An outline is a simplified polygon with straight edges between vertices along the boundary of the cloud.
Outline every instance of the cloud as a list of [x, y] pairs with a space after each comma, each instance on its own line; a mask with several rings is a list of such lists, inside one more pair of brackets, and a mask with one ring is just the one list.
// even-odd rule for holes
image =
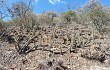
[[65, 3], [63, 1], [59, 0], [49, 0], [49, 2], [53, 5], [57, 3]]
[[35, 0], [36, 4], [38, 1], [39, 0]]
[[49, 0], [50, 3], [54, 5], [56, 3], [51, 0]]
[[36, 3], [39, 1], [37, 0], [31, 0]]

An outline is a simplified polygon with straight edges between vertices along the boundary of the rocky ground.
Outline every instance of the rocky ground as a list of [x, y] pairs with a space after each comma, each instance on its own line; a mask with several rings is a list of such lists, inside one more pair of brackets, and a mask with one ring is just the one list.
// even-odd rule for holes
[[[94, 37], [91, 36], [93, 36], [92, 31], [90, 27], [78, 25], [70, 25], [70, 26], [63, 28], [42, 27], [42, 31], [41, 29], [37, 29], [39, 30], [32, 32], [34, 31], [22, 30], [16, 29], [8, 35], [15, 39], [15, 36], [17, 40], [20, 40], [20, 42], [16, 41], [14, 43], [13, 39], [5, 37], [2, 38], [0, 42], [0, 70], [110, 70], [110, 49], [109, 40], [107, 36], [102, 36], [96, 32], [94, 33]], [[20, 45], [21, 49], [25, 45], [25, 41], [26, 42], [30, 44], [26, 45], [29, 48], [25, 51], [29, 53], [23, 54], [18, 53], [18, 52], [15, 47], [16, 47], [16, 43]], [[75, 27], [73, 28], [72, 26], [73, 26]], [[27, 39], [28, 41], [28, 42], [26, 41]], [[31, 50], [31, 51], [29, 50], [30, 48]], [[35, 37], [32, 36], [34, 35]], [[6, 38], [8, 39], [5, 39]], [[24, 39], [21, 39], [22, 38]]]
[[[96, 60], [92, 60], [86, 59], [82, 57], [81, 57], [79, 53], [66, 53], [62, 55], [58, 54], [53, 54], [47, 51], [37, 50], [26, 55], [19, 55], [17, 51], [15, 50], [13, 45], [5, 43], [2, 43], [4, 46], [2, 46], [0, 48], [0, 70], [110, 70], [110, 68], [109, 64], [105, 62], [103, 63]], [[5, 45], [9, 45], [7, 46], [5, 46]]]

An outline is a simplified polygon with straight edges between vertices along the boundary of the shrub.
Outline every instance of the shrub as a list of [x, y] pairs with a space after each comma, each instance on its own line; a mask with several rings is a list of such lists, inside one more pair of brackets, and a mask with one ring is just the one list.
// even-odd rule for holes
[[65, 22], [66, 23], [70, 23], [72, 21], [76, 21], [77, 20], [76, 15], [76, 13], [72, 10], [67, 11], [69, 12], [63, 12], [61, 15], [63, 18]]
[[55, 12], [51, 11], [47, 12], [42, 13], [44, 14], [37, 15], [37, 19], [36, 20], [38, 21], [35, 21], [41, 25], [43, 24], [50, 25], [56, 21], [53, 19], [57, 17], [57, 14]]
[[0, 29], [4, 28], [3, 27], [3, 22], [1, 18], [0, 20]]
[[107, 12], [107, 11], [104, 6], [102, 6], [97, 0], [96, 2], [92, 2], [89, 4], [85, 6], [85, 12], [87, 15], [87, 16], [92, 22], [95, 27], [95, 29], [99, 31], [100, 34], [101, 32], [101, 34], [105, 32], [106, 27], [110, 20], [110, 18]]

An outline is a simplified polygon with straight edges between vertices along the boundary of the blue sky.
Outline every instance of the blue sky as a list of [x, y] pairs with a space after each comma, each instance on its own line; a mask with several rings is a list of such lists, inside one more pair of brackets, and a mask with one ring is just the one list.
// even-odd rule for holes
[[[62, 12], [67, 10], [67, 5], [71, 5], [69, 6], [73, 9], [76, 9], [80, 7], [85, 4], [88, 0], [32, 0], [34, 1], [33, 6], [33, 11], [37, 13], [37, 14], [41, 14], [42, 13], [45, 11], [56, 11], [58, 13]], [[110, 0], [99, 0], [100, 2], [101, 3], [106, 6], [109, 7], [110, 5]], [[11, 4], [17, 1], [18, 0], [8, 0], [9, 2], [9, 4]], [[28, 0], [25, 0], [26, 1]], [[23, 0], [23, 1], [24, 1], [24, 0]]]
[[[36, 3], [34, 3], [34, 9], [33, 9], [37, 14], [38, 12], [38, 14], [43, 12], [44, 11], [52, 10], [57, 12], [58, 13], [64, 11], [68, 10], [67, 9], [67, 4], [70, 5], [71, 8], [74, 9], [78, 8], [85, 4], [88, 0], [36, 0]], [[100, 0], [100, 4], [101, 3], [106, 6], [109, 7], [110, 5], [110, 0]], [[52, 1], [52, 2], [51, 3], [51, 1]]]
[[[38, 13], [42, 13], [41, 12], [50, 10], [55, 11], [58, 13], [64, 11], [68, 10], [67, 9], [67, 5], [70, 5], [72, 9], [73, 7], [75, 10], [75, 6], [78, 7], [77, 2], [80, 2], [79, 5], [83, 4], [87, 1], [85, 0], [78, 0], [80, 1], [76, 0], [78, 1], [72, 0], [61, 0], [63, 1], [59, 0], [38, 0], [38, 2], [34, 4], [34, 11]], [[52, 2], [51, 3], [51, 1], [52, 1]]]
[[[72, 8], [70, 9], [77, 10], [77, 8], [81, 8], [84, 4], [88, 2], [90, 0], [33, 0], [33, 11], [38, 14], [40, 14], [44, 12], [45, 11], [55, 11], [57, 13], [63, 12], [68, 10], [67, 8], [67, 4], [68, 5]], [[99, 0], [101, 4], [102, 4], [107, 7], [110, 7], [110, 0]], [[7, 3], [8, 7], [11, 7], [12, 4], [17, 2], [19, 0], [6, 0], [8, 4]], [[10, 17], [6, 17], [6, 18], [3, 19], [5, 20], [10, 20]], [[30, 0], [24, 0], [23, 1], [27, 2]]]

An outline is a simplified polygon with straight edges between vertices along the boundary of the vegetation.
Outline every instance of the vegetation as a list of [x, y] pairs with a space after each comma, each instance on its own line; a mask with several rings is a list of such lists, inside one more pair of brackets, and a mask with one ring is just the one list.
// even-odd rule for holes
[[108, 25], [110, 20], [108, 19], [110, 19], [107, 11], [104, 7], [104, 5], [103, 7], [100, 3], [94, 2], [96, 3], [91, 3], [89, 6], [88, 5], [89, 9], [88, 13], [87, 13], [90, 19], [95, 27], [99, 32], [100, 33], [104, 33], [106, 29], [105, 29], [107, 25], [107, 23]]
[[[85, 4], [83, 8], [82, 7], [80, 11], [76, 12], [72, 10], [66, 11], [68, 12], [63, 12], [59, 15], [56, 15], [58, 14], [52, 11], [46, 12], [45, 12], [42, 14], [38, 15], [33, 12], [31, 8], [32, 0], [29, 0], [28, 3], [24, 1], [18, 1], [18, 2], [13, 4], [12, 7], [8, 8], [7, 7], [7, 6], [3, 4], [6, 3], [5, 0], [3, 0], [0, 5], [2, 9], [2, 6], [4, 6], [6, 12], [7, 10], [8, 14], [9, 16], [10, 14], [11, 20], [7, 21], [5, 24], [6, 26], [7, 24], [10, 25], [6, 28], [10, 28], [12, 26], [19, 27], [20, 25], [20, 29], [24, 29], [21, 31], [21, 33], [24, 32], [22, 31], [27, 29], [31, 29], [33, 30], [32, 33], [33, 34], [32, 38], [36, 36], [35, 33], [37, 28], [38, 29], [42, 24], [42, 26], [46, 25], [49, 26], [53, 25], [59, 27], [64, 25], [65, 27], [65, 24], [68, 26], [72, 24], [75, 25], [76, 23], [76, 26], [79, 22], [81, 24], [85, 24], [87, 23], [91, 26], [93, 27], [91, 28], [95, 28], [95, 30], [102, 34], [106, 32], [107, 28], [108, 24], [109, 26], [110, 17], [109, 13], [106, 7], [102, 6], [98, 1], [89, 2], [86, 4]], [[79, 42], [82, 41], [75, 38], [81, 37], [79, 36], [77, 35], [72, 38], [77, 40], [73, 40], [78, 46], [78, 42], [81, 46], [85, 46], [83, 45], [87, 43]], [[2, 29], [4, 24], [3, 22], [2, 24], [3, 16], [2, 18], [3, 14], [7, 14], [5, 13], [2, 14], [2, 10], [3, 11], [1, 8], [1, 20], [0, 25], [1, 25], [0, 29]], [[15, 38], [16, 43], [18, 43], [19, 38], [17, 41]], [[9, 34], [14, 31], [12, 30]], [[27, 37], [30, 40], [28, 41], [32, 40]], [[4, 16], [4, 17], [8, 17], [6, 16]], [[72, 34], [73, 33], [69, 34], [72, 35]], [[77, 36], [78, 36], [79, 37], [75, 37]], [[91, 22], [93, 23], [90, 23]]]
[[[42, 50], [51, 52], [53, 54], [59, 54], [63, 55], [65, 53], [69, 51], [70, 53], [72, 52], [74, 53], [81, 52], [81, 56], [86, 58], [93, 59], [97, 58], [96, 59], [102, 62], [104, 62], [107, 58], [108, 60], [110, 57], [108, 58], [108, 54], [110, 56], [109, 51], [106, 49], [110, 49], [109, 45], [110, 41], [109, 42], [110, 36], [109, 32], [110, 30], [110, 13], [110, 9], [104, 6], [98, 1], [91, 1], [91, 0], [81, 8], [80, 9], [75, 11], [73, 10], [69, 10], [65, 12], [63, 12], [59, 14], [53, 11], [43, 12], [45, 13], [39, 14], [38, 14], [33, 11], [32, 10], [32, 6], [33, 0], [28, 0], [28, 2], [22, 1], [19, 0], [17, 3], [12, 4], [12, 6], [11, 7], [7, 7], [7, 2], [4, 0], [0, 0], [0, 42], [7, 42], [14, 45], [15, 48], [19, 54], [27, 54], [30, 52], [37, 50]], [[10, 20], [5, 21], [4, 18], [10, 17]], [[91, 47], [94, 52], [87, 51], [85, 50], [91, 49]], [[107, 47], [101, 48], [104, 46], [101, 44], [107, 44]], [[94, 45], [99, 45], [95, 47], [92, 47]], [[93, 55], [94, 56], [89, 56], [89, 54], [92, 55], [93, 52]], [[96, 55], [95, 51], [96, 52], [98, 53]], [[61, 63], [60, 68], [61, 66], [63, 66]], [[98, 50], [100, 51], [97, 52], [97, 49]], [[102, 56], [103, 53], [103, 58]], [[66, 51], [65, 49], [66, 47]]]
[[70, 11], [64, 12], [62, 14], [63, 19], [64, 17], [65, 23], [70, 23], [77, 20], [76, 13], [72, 10], [68, 10]]

